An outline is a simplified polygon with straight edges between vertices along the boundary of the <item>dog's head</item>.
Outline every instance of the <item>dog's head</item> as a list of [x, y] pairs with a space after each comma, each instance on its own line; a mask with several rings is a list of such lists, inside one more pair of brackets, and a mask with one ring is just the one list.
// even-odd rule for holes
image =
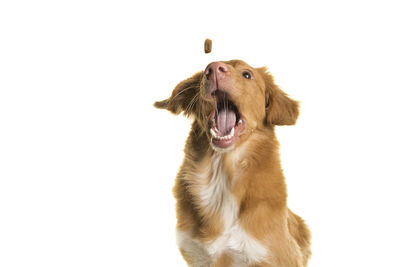
[[198, 73], [178, 84], [168, 99], [155, 103], [155, 107], [169, 110], [176, 115], [182, 112], [188, 116], [193, 116], [209, 138], [211, 146], [217, 150], [227, 150], [246, 140], [251, 134], [255, 130], [274, 125], [294, 125], [298, 116], [298, 103], [290, 98], [275, 85], [273, 78], [264, 68], [254, 68], [240, 60], [232, 60], [223, 62], [214, 62], [208, 65], [205, 70]]

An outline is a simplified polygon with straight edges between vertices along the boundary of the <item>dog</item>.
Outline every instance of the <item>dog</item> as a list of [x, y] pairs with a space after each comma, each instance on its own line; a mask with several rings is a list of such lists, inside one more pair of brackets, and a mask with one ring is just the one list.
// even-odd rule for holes
[[168, 110], [174, 114], [182, 113], [193, 119], [191, 130], [184, 149], [185, 157], [176, 179], [173, 191], [176, 199], [177, 223], [177, 243], [183, 257], [189, 266], [201, 267], [206, 266], [233, 266], [306, 267], [311, 254], [310, 243], [310, 232], [304, 221], [287, 207], [287, 193], [285, 180], [281, 167], [278, 142], [274, 131], [275, 125], [294, 125], [299, 114], [299, 103], [293, 100], [276, 85], [273, 77], [265, 67], [255, 68], [240, 60], [212, 62], [202, 71], [179, 83], [168, 99], [154, 103], [155, 107]]

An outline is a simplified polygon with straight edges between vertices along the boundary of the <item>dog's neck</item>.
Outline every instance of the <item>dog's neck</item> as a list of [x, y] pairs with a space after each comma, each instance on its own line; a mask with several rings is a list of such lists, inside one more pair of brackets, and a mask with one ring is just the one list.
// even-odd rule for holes
[[[237, 195], [239, 199], [246, 198], [257, 200], [273, 199], [275, 205], [286, 205], [286, 187], [280, 161], [279, 152], [279, 144], [276, 138], [273, 127], [264, 127], [260, 129], [253, 130], [246, 139], [239, 143], [231, 150], [224, 152], [220, 152], [213, 150], [205, 132], [201, 130], [200, 126], [193, 123], [191, 132], [187, 142], [185, 152], [191, 161], [193, 167], [198, 173], [202, 173], [206, 170], [210, 170], [210, 177], [213, 177], [213, 172], [220, 171], [224, 172], [224, 178], [228, 184], [232, 185], [232, 190], [238, 190]], [[272, 198], [271, 194], [275, 195]]]

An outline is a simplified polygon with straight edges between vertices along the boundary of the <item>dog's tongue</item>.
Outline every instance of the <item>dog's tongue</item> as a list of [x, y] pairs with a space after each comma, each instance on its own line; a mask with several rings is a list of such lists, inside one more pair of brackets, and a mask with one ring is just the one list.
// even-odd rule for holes
[[223, 109], [218, 112], [217, 119], [216, 124], [217, 122], [217, 127], [220, 133], [224, 135], [228, 134], [235, 125], [236, 123], [236, 116], [235, 112], [229, 109]]

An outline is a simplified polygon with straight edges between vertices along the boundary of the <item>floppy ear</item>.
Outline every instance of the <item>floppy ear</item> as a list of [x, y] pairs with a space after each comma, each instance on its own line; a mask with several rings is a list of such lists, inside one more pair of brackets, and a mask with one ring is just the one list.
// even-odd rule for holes
[[293, 100], [275, 84], [272, 76], [268, 73], [264, 72], [264, 76], [266, 87], [266, 117], [264, 122], [267, 123], [277, 125], [295, 125], [296, 121], [299, 114], [299, 105], [297, 101]]
[[190, 115], [195, 110], [195, 106], [199, 99], [194, 99], [199, 97], [200, 85], [203, 75], [203, 71], [200, 72], [195, 74], [191, 77], [179, 83], [175, 88], [169, 98], [164, 100], [155, 102], [154, 104], [155, 108], [166, 109], [175, 114], [179, 114], [183, 111], [185, 115]]

